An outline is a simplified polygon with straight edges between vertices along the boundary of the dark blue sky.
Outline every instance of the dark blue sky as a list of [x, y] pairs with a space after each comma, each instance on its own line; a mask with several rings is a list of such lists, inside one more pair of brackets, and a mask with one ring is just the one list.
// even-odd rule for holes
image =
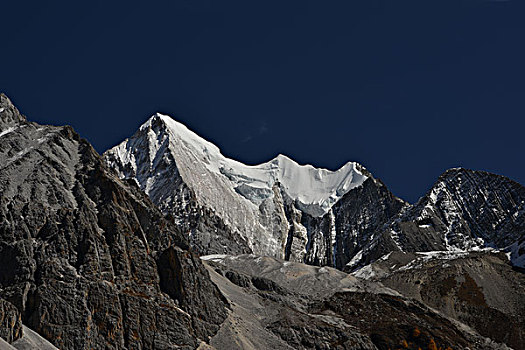
[[525, 183], [525, 164], [523, 160], [525, 129], [525, 2], [521, 0], [356, 1], [185, 1], [128, 1], [116, 6], [107, 1], [71, 2], [11, 1], [2, 3], [0, 15], [0, 90], [7, 93], [29, 119], [48, 124], [70, 124], [101, 152], [130, 135], [155, 111], [168, 113], [220, 147], [225, 155], [250, 164], [261, 163], [281, 152], [301, 162], [334, 169], [351, 160], [359, 161], [385, 182], [395, 194], [412, 202], [425, 193], [444, 169], [459, 166], [495, 172]]

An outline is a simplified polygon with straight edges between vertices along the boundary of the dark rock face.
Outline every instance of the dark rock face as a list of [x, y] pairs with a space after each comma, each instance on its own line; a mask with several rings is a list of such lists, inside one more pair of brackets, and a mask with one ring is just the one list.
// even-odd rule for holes
[[335, 222], [338, 241], [340, 247], [336, 250], [340, 252], [336, 257], [336, 262], [335, 267], [341, 269], [353, 258], [359, 253], [359, 247], [363, 246], [370, 241], [374, 233], [382, 229], [385, 224], [389, 222], [405, 208], [408, 204], [392, 194], [380, 180], [368, 179], [362, 186], [351, 192], [335, 205], [334, 211], [336, 218]]
[[[349, 263], [360, 254], [361, 250], [373, 239], [375, 234], [379, 232], [407, 207], [407, 203], [393, 195], [381, 181], [375, 178], [362, 167], [362, 172], [369, 177], [362, 185], [347, 193], [322, 217], [314, 217], [300, 210], [294, 201], [289, 198], [284, 191], [277, 186], [282, 202], [282, 206], [285, 215], [282, 219], [289, 229], [287, 235], [284, 258], [291, 261], [302, 262], [317, 266], [329, 266], [344, 270]], [[370, 255], [369, 259], [379, 258], [382, 254]]]
[[267, 329], [276, 335], [294, 349], [347, 349], [376, 350], [377, 348], [369, 337], [356, 331], [350, 327], [337, 327], [325, 321], [286, 307], [280, 314], [280, 317], [268, 325]]
[[370, 177], [359, 187], [349, 192], [334, 205], [330, 212], [321, 218], [313, 218], [307, 215], [302, 215], [302, 225], [308, 229], [308, 237], [307, 252], [304, 261], [309, 264], [323, 266], [332, 266], [343, 270], [347, 264], [360, 253], [361, 249], [369, 243], [375, 233], [380, 230], [405, 208], [409, 205], [393, 195], [380, 180], [374, 179], [371, 174], [366, 174]]
[[218, 326], [224, 321], [226, 313], [224, 307], [227, 303], [226, 299], [219, 293], [214, 284], [210, 282], [209, 278], [204, 279], [202, 276], [208, 277], [208, 274], [201, 262], [194, 254], [188, 251], [183, 251], [175, 247], [170, 247], [161, 254], [157, 260], [157, 265], [159, 273], [161, 290], [177, 301], [184, 310], [192, 316], [192, 322], [195, 333], [202, 339], [206, 340], [218, 330]]
[[362, 248], [368, 244], [376, 232], [382, 230], [386, 224], [390, 223], [408, 204], [393, 195], [380, 180], [374, 178], [364, 168], [360, 170], [367, 175], [368, 179], [360, 186], [347, 193], [322, 217], [314, 217], [300, 210], [284, 191], [280, 193], [283, 199], [286, 224], [289, 228], [284, 256], [286, 260], [302, 262], [317, 266], [331, 266], [343, 270], [350, 261], [360, 254]]
[[[443, 250], [453, 247], [467, 250], [476, 247], [490, 246], [504, 249], [525, 235], [525, 187], [505, 177], [481, 171], [473, 171], [465, 169], [451, 169], [443, 174], [428, 194], [396, 222], [400, 235], [400, 241], [403, 247], [414, 251]], [[416, 240], [416, 236], [422, 236], [426, 239]]]
[[441, 348], [451, 347], [459, 349], [464, 349], [472, 345], [465, 334], [455, 327], [453, 323], [426, 308], [423, 304], [419, 304], [396, 296], [382, 294], [360, 293], [338, 293], [329, 299], [313, 306], [313, 312], [322, 313], [334, 312], [350, 324], [356, 325], [361, 332], [368, 335], [375, 346], [379, 349], [403, 348], [405, 343], [410, 349], [428, 348], [432, 342]]
[[14, 342], [22, 336], [22, 325], [20, 312], [18, 310], [14, 305], [0, 298], [0, 337], [10, 343]]
[[[186, 239], [172, 222], [168, 221], [134, 183], [122, 181], [108, 169], [92, 147], [69, 127], [42, 126], [27, 122], [3, 94], [0, 109], [0, 224], [0, 296], [20, 311], [22, 322], [62, 349], [106, 348], [111, 349], [169, 349], [174, 347], [193, 348], [215, 333], [226, 316], [226, 303], [200, 263], [188, 250]], [[179, 294], [172, 294], [172, 287], [166, 281], [176, 280]]]
[[376, 233], [371, 240], [362, 247], [362, 258], [353, 268], [363, 266], [392, 251], [415, 252], [469, 250], [491, 247], [511, 251], [511, 260], [516, 267], [524, 267], [525, 260], [525, 187], [505, 177], [481, 171], [474, 171], [460, 168], [446, 171], [438, 180], [429, 192], [414, 205], [406, 208], [384, 229]]

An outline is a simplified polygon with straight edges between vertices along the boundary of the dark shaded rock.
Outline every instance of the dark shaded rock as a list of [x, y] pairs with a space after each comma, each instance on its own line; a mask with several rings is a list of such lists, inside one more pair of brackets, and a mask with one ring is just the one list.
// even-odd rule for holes
[[11, 343], [22, 337], [22, 324], [21, 317], [20, 313], [16, 307], [10, 303], [0, 298], [0, 337], [5, 340], [9, 343]]
[[252, 283], [254, 287], [261, 291], [274, 291], [280, 294], [284, 294], [284, 290], [281, 287], [271, 280], [266, 278], [255, 276], [251, 278]]
[[364, 182], [362, 186], [350, 192], [341, 199], [334, 207], [337, 245], [335, 260], [335, 268], [343, 269], [349, 261], [357, 255], [362, 247], [372, 239], [374, 234], [382, 229], [385, 224], [389, 222], [403, 210], [407, 205], [407, 203], [393, 195], [388, 189], [380, 180], [370, 178]]
[[228, 271], [223, 275], [227, 278], [233, 283], [241, 287], [248, 287], [251, 285], [251, 281], [249, 277], [243, 274], [233, 271]]
[[[184, 251], [175, 247], [170, 247], [161, 254], [158, 260], [160, 283], [161, 290], [169, 295], [175, 300], [177, 300], [183, 309], [193, 316], [192, 318], [195, 331], [199, 338], [206, 340], [211, 336], [216, 333], [218, 327], [226, 317], [226, 311], [224, 307], [228, 303], [214, 284], [208, 279], [204, 279], [200, 276], [207, 276], [208, 274], [199, 259], [189, 251]], [[214, 302], [210, 303], [210, 298]]]
[[350, 327], [337, 327], [322, 320], [286, 307], [280, 314], [279, 319], [268, 325], [266, 328], [276, 334], [289, 345], [296, 349], [321, 349], [376, 350], [377, 348], [371, 339], [365, 335], [361, 334]]
[[[369, 177], [362, 185], [345, 194], [331, 209], [328, 213], [321, 217], [315, 217], [299, 211], [293, 202], [283, 193], [285, 200], [285, 210], [290, 226], [286, 247], [286, 259], [295, 261], [299, 261], [318, 266], [331, 266], [341, 269], [347, 269], [346, 265], [362, 252], [361, 251], [374, 237], [379, 232], [397, 216], [409, 204], [394, 196], [380, 180], [373, 178], [371, 174], [362, 167], [361, 171]], [[301, 234], [302, 230], [306, 231], [306, 237]], [[303, 255], [299, 254], [300, 249], [304, 249]], [[377, 254], [377, 259], [382, 254]]]
[[[390, 295], [365, 293], [337, 293], [331, 298], [313, 306], [312, 312], [319, 313], [333, 312], [340, 316], [349, 324], [353, 325], [359, 329], [361, 333], [367, 334], [378, 349], [384, 350], [401, 347], [406, 342], [410, 349], [427, 348], [432, 340], [440, 347], [445, 348], [449, 346], [455, 349], [465, 349], [473, 345], [469, 339], [454, 325], [448, 320], [431, 311], [422, 304], [410, 301], [403, 298]], [[418, 336], [414, 336], [414, 331], [419, 332]]]

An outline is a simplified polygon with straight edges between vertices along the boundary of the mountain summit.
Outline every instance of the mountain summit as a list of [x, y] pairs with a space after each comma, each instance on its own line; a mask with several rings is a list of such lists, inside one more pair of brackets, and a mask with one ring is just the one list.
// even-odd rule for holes
[[6, 133], [12, 131], [14, 126], [22, 122], [26, 121], [25, 117], [21, 114], [6, 95], [0, 92], [0, 127], [2, 133]]
[[[145, 165], [152, 169], [157, 169], [162, 160], [168, 159], [166, 152], [172, 153], [176, 158], [179, 172], [208, 201], [214, 201], [213, 197], [208, 193], [211, 188], [207, 185], [207, 177], [212, 175], [224, 180], [226, 185], [249, 201], [257, 206], [272, 195], [272, 188], [278, 182], [288, 196], [305, 212], [315, 217], [323, 215], [345, 194], [354, 188], [361, 185], [368, 177], [362, 173], [362, 168], [358, 163], [349, 162], [336, 171], [316, 168], [310, 165], [300, 165], [284, 155], [279, 155], [271, 161], [255, 166], [249, 166], [223, 156], [218, 147], [200, 137], [185, 126], [165, 115], [156, 114], [140, 127], [139, 131], [130, 139], [106, 152], [106, 158], [113, 160], [119, 165], [124, 164], [125, 170], [119, 170], [121, 175], [134, 176], [144, 190], [149, 194], [158, 179], [155, 172], [147, 172], [142, 169]], [[202, 172], [194, 169], [195, 163], [202, 163], [203, 167]], [[147, 158], [140, 153], [147, 152]], [[220, 203], [214, 203], [215, 207]]]
[[[283, 154], [261, 165], [249, 166], [223, 156], [218, 147], [198, 136], [183, 125], [164, 115], [156, 114], [140, 127], [136, 134], [103, 154], [107, 164], [117, 170], [120, 177], [135, 179], [139, 185], [165, 213], [173, 215], [189, 235], [193, 246], [203, 254], [242, 253], [252, 253], [297, 261], [341, 267], [350, 260], [357, 242], [366, 238], [359, 234], [349, 234], [352, 229], [350, 221], [355, 224], [362, 220], [360, 232], [366, 234], [367, 229], [393, 216], [406, 204], [392, 195], [359, 163], [349, 162], [336, 171], [316, 168], [310, 165], [300, 165]], [[341, 222], [338, 218], [347, 214], [338, 214], [338, 205], [358, 189], [365, 191], [370, 185], [382, 193], [368, 198], [364, 205], [353, 199], [353, 204], [359, 208], [353, 217]], [[346, 225], [346, 231], [341, 230]]]

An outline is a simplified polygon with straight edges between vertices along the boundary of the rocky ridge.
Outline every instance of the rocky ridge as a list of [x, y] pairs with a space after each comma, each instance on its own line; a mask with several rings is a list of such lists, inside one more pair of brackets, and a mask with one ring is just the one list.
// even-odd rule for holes
[[362, 247], [361, 258], [353, 267], [364, 266], [378, 258], [393, 251], [410, 252], [430, 252], [435, 251], [466, 252], [483, 250], [489, 248], [509, 252], [512, 264], [518, 268], [525, 268], [525, 187], [503, 176], [492, 174], [488, 172], [458, 168], [449, 170], [442, 174], [427, 194], [415, 204], [405, 208], [381, 231], [376, 233], [373, 238]]
[[2, 317], [0, 336], [15, 346], [17, 339], [24, 335], [23, 325], [36, 332], [61, 349], [143, 349], [194, 348], [214, 334], [226, 316], [227, 302], [213, 283], [199, 259], [188, 250], [187, 238], [163, 215], [134, 183], [120, 180], [105, 164], [88, 142], [82, 139], [69, 127], [44, 126], [26, 121], [3, 93], [0, 98], [0, 303]]

